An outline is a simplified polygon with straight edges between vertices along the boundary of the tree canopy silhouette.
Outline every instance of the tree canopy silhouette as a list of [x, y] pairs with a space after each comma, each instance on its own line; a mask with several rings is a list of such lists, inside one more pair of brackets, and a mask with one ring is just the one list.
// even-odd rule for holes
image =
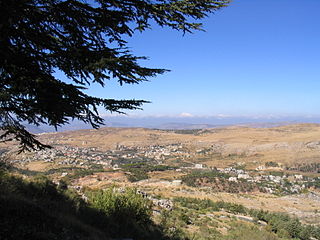
[[[126, 40], [137, 31], [143, 31], [156, 24], [162, 27], [167, 27], [186, 33], [195, 30], [201, 30], [201, 23], [196, 22], [211, 13], [227, 5], [230, 0], [0, 0], [0, 101], [0, 125], [2, 142], [14, 139], [19, 141], [22, 149], [41, 149], [47, 146], [38, 141], [22, 124], [27, 123], [33, 125], [46, 124], [56, 127], [66, 124], [72, 119], [77, 119], [96, 127], [104, 123], [97, 110], [99, 105], [111, 112], [123, 113], [124, 109], [140, 109], [145, 100], [126, 100], [104, 99], [88, 95], [83, 91], [92, 83], [97, 83], [104, 86], [107, 80], [115, 80], [121, 84], [137, 84], [166, 71], [165, 69], [149, 68], [140, 65], [139, 60], [146, 58], [133, 55], [128, 49]], [[63, 73], [70, 81], [66, 82], [56, 77], [56, 71]]]

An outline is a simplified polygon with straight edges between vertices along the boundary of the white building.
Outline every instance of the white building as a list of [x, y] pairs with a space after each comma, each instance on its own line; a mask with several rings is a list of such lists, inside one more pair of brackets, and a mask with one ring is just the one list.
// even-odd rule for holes
[[203, 164], [195, 164], [195, 167], [194, 168], [198, 169], [202, 169], [203, 168]]
[[238, 174], [237, 178], [240, 179], [248, 179], [251, 177], [247, 174]]
[[234, 182], [238, 182], [237, 177], [229, 177], [228, 181]]

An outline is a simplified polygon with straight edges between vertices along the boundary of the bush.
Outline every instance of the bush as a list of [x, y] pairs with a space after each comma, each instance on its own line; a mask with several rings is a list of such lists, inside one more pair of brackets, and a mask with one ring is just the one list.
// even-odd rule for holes
[[124, 237], [122, 238], [151, 239], [158, 239], [159, 232], [151, 220], [152, 210], [151, 206], [152, 202], [148, 199], [144, 199], [141, 195], [137, 194], [135, 189], [126, 189], [123, 193], [114, 188], [109, 188], [109, 189], [92, 192], [89, 196], [89, 203], [92, 208], [98, 210], [103, 215], [105, 219], [99, 223], [102, 228], [109, 229], [111, 236]]
[[250, 210], [249, 213], [251, 216], [256, 218], [267, 222], [269, 227], [272, 232], [276, 233], [279, 237], [289, 239], [295, 238], [294, 239], [308, 240], [312, 238], [319, 239], [320, 234], [320, 229], [314, 226], [308, 225], [302, 225], [300, 221], [296, 218], [293, 218], [286, 214], [282, 213], [271, 213], [267, 211], [259, 210]]
[[191, 173], [182, 177], [183, 182], [187, 185], [189, 186], [196, 187], [199, 185], [198, 182], [199, 180], [204, 179], [209, 182], [215, 182], [217, 178], [227, 179], [231, 176], [228, 174], [222, 173], [218, 171], [211, 171], [205, 172], [199, 171], [195, 171]]
[[245, 215], [248, 211], [248, 209], [243, 206], [244, 205], [239, 204], [220, 201], [215, 202], [209, 199], [188, 198], [182, 197], [178, 197], [173, 200], [177, 202], [183, 207], [190, 209], [198, 210], [203, 211], [203, 210], [210, 211], [219, 211], [223, 209], [228, 212], [236, 214], [240, 213]]
[[119, 192], [114, 188], [108, 188], [110, 189], [102, 190], [98, 191], [91, 194], [90, 201], [91, 206], [98, 210], [102, 212], [108, 217], [121, 221], [125, 224], [128, 219], [133, 220], [140, 224], [151, 223], [151, 203], [148, 199], [144, 199], [141, 195], [137, 194], [134, 189], [128, 189], [123, 193]]
[[145, 171], [141, 169], [131, 169], [130, 171], [130, 175], [127, 176], [128, 181], [132, 182], [136, 182], [141, 180], [148, 179], [149, 177], [146, 171]]
[[279, 164], [277, 162], [269, 161], [270, 162], [266, 162], [265, 165], [267, 167], [279, 167]]
[[134, 192], [136, 190], [128, 190], [124, 193], [115, 192], [113, 188], [105, 191], [92, 192], [89, 204], [83, 201], [78, 194], [74, 191], [67, 189], [65, 185], [59, 188], [46, 177], [39, 176], [29, 181], [23, 179], [12, 175], [4, 171], [0, 171], [0, 240], [4, 235], [6, 240], [27, 239], [65, 240], [112, 239], [126, 238], [141, 239], [178, 239], [178, 237], [170, 238], [166, 236], [165, 232], [162, 228], [151, 221], [151, 211], [150, 202]]
[[94, 235], [99, 231], [92, 226], [88, 232], [86, 222], [78, 216], [80, 207], [84, 207], [84, 203], [78, 196], [74, 196], [74, 199], [69, 198], [66, 193], [71, 191], [64, 191], [57, 189], [55, 185], [50, 180], [43, 176], [37, 176], [31, 181], [27, 181], [6, 172], [0, 172], [0, 238], [5, 235], [7, 240], [24, 239], [86, 239], [89, 235]]
[[268, 232], [265, 230], [260, 230], [258, 227], [251, 225], [239, 223], [234, 223], [236, 224], [233, 224], [227, 235], [222, 239], [229, 240], [246, 240], [250, 239], [259, 240], [277, 240], [279, 239], [275, 234]]
[[130, 172], [130, 175], [127, 177], [130, 182], [134, 182], [146, 179], [150, 178], [149, 177], [147, 173], [150, 172], [159, 171], [163, 171], [175, 169], [175, 167], [173, 167], [165, 165], [150, 165], [143, 163], [132, 163], [128, 164], [123, 164], [121, 167], [126, 171]]

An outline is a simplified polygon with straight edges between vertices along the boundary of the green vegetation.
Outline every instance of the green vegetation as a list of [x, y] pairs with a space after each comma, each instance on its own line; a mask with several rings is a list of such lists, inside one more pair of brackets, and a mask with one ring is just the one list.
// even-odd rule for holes
[[131, 163], [133, 164], [129, 164], [121, 165], [122, 169], [131, 173], [128, 175], [128, 179], [130, 182], [134, 182], [142, 180], [147, 179], [149, 178], [147, 173], [149, 172], [160, 171], [164, 171], [168, 170], [175, 169], [175, 167], [173, 167], [165, 165], [154, 165], [156, 166], [146, 164], [144, 163]]
[[297, 218], [293, 218], [286, 214], [278, 213], [271, 213], [267, 211], [259, 210], [249, 210], [248, 213], [259, 220], [262, 220], [268, 223], [270, 230], [276, 233], [281, 237], [298, 239], [307, 240], [312, 237], [320, 240], [320, 228], [308, 225], [306, 226], [301, 224], [301, 223]]
[[[173, 211], [161, 210], [159, 215], [152, 215], [153, 206], [149, 200], [136, 193], [136, 189], [122, 189], [110, 188], [103, 190], [86, 190], [85, 194], [88, 200], [84, 201], [76, 192], [68, 188], [62, 180], [58, 187], [45, 176], [36, 176], [28, 180], [12, 175], [8, 171], [0, 170], [0, 236], [6, 236], [6, 239], [69, 239], [73, 240], [96, 239], [117, 239], [121, 238], [177, 240], [181, 239], [216, 240], [246, 239], [265, 240], [283, 240], [296, 239], [303, 240], [320, 239], [320, 228], [308, 225], [303, 225], [298, 219], [282, 213], [272, 213], [268, 211], [249, 209], [240, 204], [204, 199], [177, 197], [173, 199], [174, 205]], [[165, 165], [160, 167], [156, 166], [150, 170], [166, 169]], [[248, 217], [249, 221], [242, 220], [238, 216]], [[226, 232], [222, 233], [220, 228], [226, 228]]]
[[[234, 173], [228, 174], [214, 170], [210, 171], [206, 170], [196, 170], [186, 175], [181, 178], [186, 185], [193, 187], [206, 187], [210, 189], [210, 191], [217, 192], [240, 193], [246, 193], [259, 191], [260, 192], [268, 192], [272, 191], [272, 194], [279, 195], [286, 195], [299, 192], [307, 191], [307, 189], [299, 190], [291, 190], [294, 184], [287, 179], [282, 179], [280, 185], [280, 181], [276, 182], [269, 179], [265, 179], [262, 181], [249, 181], [246, 179], [236, 178]], [[303, 184], [307, 187], [319, 188], [320, 178], [315, 178]], [[279, 171], [270, 171], [269, 175], [281, 177], [285, 174]], [[229, 179], [232, 175], [235, 179]]]
[[151, 158], [140, 156], [138, 157], [132, 158], [128, 158], [118, 157], [117, 159], [112, 161], [112, 164], [124, 165], [131, 164], [145, 164], [147, 163], [152, 164], [156, 164], [156, 162]]
[[315, 178], [313, 182], [309, 182], [306, 184], [308, 188], [309, 186], [309, 188], [312, 187], [319, 189], [320, 189], [320, 177], [316, 178]]
[[182, 180], [189, 186], [197, 186], [197, 180], [205, 178], [206, 179], [210, 182], [212, 182], [218, 178], [228, 179], [231, 175], [217, 171], [193, 171], [193, 172], [189, 174], [184, 176]]
[[214, 191], [223, 191], [231, 193], [250, 192], [257, 190], [259, 190], [258, 184], [252, 183], [247, 181], [243, 179], [239, 179], [238, 182], [228, 181], [228, 179], [231, 175], [217, 171], [193, 171], [193, 172], [182, 177], [183, 182], [187, 185], [193, 187], [197, 187], [201, 186], [206, 187], [210, 187]]
[[228, 235], [223, 239], [228, 240], [246, 240], [250, 239], [259, 240], [276, 240], [281, 239], [285, 239], [281, 238], [275, 234], [264, 229], [260, 229], [258, 226], [245, 224], [237, 222], [231, 224], [231, 227], [229, 231], [228, 230]]
[[269, 175], [278, 176], [282, 177], [284, 174], [284, 172], [278, 171], [269, 171]]
[[104, 169], [91, 169], [79, 168], [72, 171], [73, 172], [68, 172], [68, 175], [64, 176], [62, 179], [69, 184], [70, 184], [72, 180], [81, 178], [86, 176], [93, 175], [95, 173], [100, 172], [104, 172]]
[[271, 161], [267, 162], [265, 164], [266, 167], [279, 167], [279, 164], [275, 162]]
[[[247, 239], [250, 235], [249, 239], [262, 240], [269, 239], [267, 240], [279, 239], [276, 234], [263, 228], [258, 227], [257, 224], [251, 223], [251, 224], [239, 221], [233, 218], [233, 214], [239, 214], [246, 215], [247, 209], [241, 205], [221, 201], [217, 202], [214, 202], [208, 199], [200, 199], [179, 197], [174, 199], [175, 207], [173, 211], [168, 212], [164, 212], [161, 216], [162, 221], [165, 222], [166, 229], [174, 229], [176, 230], [175, 234], [178, 234], [181, 238], [203, 240], [216, 240]], [[226, 218], [219, 218], [220, 215], [212, 214], [218, 211], [225, 211], [230, 213], [230, 216], [222, 216]], [[226, 234], [223, 234], [217, 229], [228, 226], [229, 229]], [[190, 226], [196, 230], [189, 232]], [[263, 238], [269, 235], [275, 238]], [[252, 233], [255, 238], [250, 238]]]
[[320, 163], [302, 163], [300, 164], [295, 164], [294, 166], [290, 167], [286, 167], [287, 170], [295, 171], [308, 172], [316, 173], [320, 173]]
[[[175, 204], [177, 205], [173, 212], [167, 214], [178, 223], [177, 225], [182, 229], [186, 227], [186, 225], [193, 223], [201, 229], [208, 228], [214, 231], [217, 226], [216, 222], [220, 219], [210, 219], [207, 217], [199, 218], [199, 215], [211, 214], [215, 212], [223, 211], [232, 214], [238, 214], [253, 217], [252, 224], [245, 223], [227, 218], [231, 221], [230, 228], [227, 235], [223, 236], [217, 232], [213, 235], [205, 236], [201, 233], [196, 234], [194, 239], [222, 239], [224, 240], [239, 239], [247, 240], [249, 235], [251, 239], [271, 240], [282, 239], [293, 239], [308, 240], [312, 238], [316, 239], [320, 239], [320, 227], [317, 227], [309, 225], [303, 225], [298, 219], [282, 213], [272, 213], [267, 211], [250, 209], [246, 208], [242, 205], [221, 201], [215, 202], [208, 199], [201, 199], [180, 197], [174, 199]], [[264, 221], [267, 225], [262, 229], [257, 220]]]
[[35, 177], [31, 181], [27, 181], [12, 175], [4, 171], [0, 171], [0, 236], [5, 236], [7, 240], [26, 239], [44, 239], [48, 240], [63, 239], [79, 240], [86, 239], [99, 239], [122, 238], [145, 239], [172, 239], [165, 234], [165, 230], [160, 226], [151, 221], [151, 210], [150, 203], [132, 190], [120, 194], [111, 189], [104, 191], [94, 192], [88, 193], [89, 199], [88, 203], [82, 200], [77, 193], [62, 186], [58, 187], [45, 177], [41, 176]]
[[99, 230], [90, 226], [85, 222], [81, 221], [78, 217], [79, 210], [84, 206], [84, 202], [73, 192], [69, 190], [65, 191], [56, 188], [54, 184], [44, 177], [36, 177], [30, 182], [22, 180], [21, 178], [15, 177], [1, 170], [0, 175], [0, 214], [1, 219], [0, 224], [0, 236], [7, 236], [7, 239], [66, 239], [68, 235], [72, 239], [84, 239], [88, 237], [101, 234]]
[[187, 198], [182, 197], [178, 197], [173, 200], [177, 203], [182, 207], [190, 209], [198, 210], [202, 212], [220, 211], [223, 210], [227, 212], [233, 213], [236, 214], [240, 213], [242, 214], [246, 214], [247, 210], [243, 205], [232, 203], [221, 201], [214, 202], [214, 201], [207, 199]]
[[152, 224], [151, 215], [152, 214], [151, 205], [152, 204], [149, 200], [145, 199], [140, 195], [136, 193], [135, 189], [128, 189], [124, 192], [120, 192], [113, 188], [108, 189], [90, 193], [90, 205], [104, 214], [107, 219], [112, 219], [112, 221], [107, 221], [105, 227], [108, 229], [115, 235], [126, 232], [124, 237], [133, 237], [133, 236], [141, 238], [142, 237], [144, 238], [151, 237], [147, 234], [149, 225]]

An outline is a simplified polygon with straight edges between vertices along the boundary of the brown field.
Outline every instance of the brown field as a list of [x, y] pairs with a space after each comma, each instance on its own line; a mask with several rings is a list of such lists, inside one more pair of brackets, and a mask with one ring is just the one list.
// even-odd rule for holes
[[233, 127], [206, 129], [203, 133], [195, 134], [183, 134], [172, 131], [158, 130], [138, 128], [103, 128], [96, 130], [83, 130], [58, 133], [40, 134], [39, 139], [50, 144], [63, 144], [81, 147], [95, 147], [101, 150], [105, 150], [114, 149], [117, 145], [132, 146], [143, 146], [158, 145], [181, 144], [191, 152], [195, 151], [202, 148], [216, 149], [216, 153], [221, 154], [218, 156], [214, 155], [208, 156], [200, 161], [210, 166], [224, 167], [234, 162], [241, 162], [245, 163], [249, 166], [255, 167], [260, 164], [270, 161], [277, 162], [286, 165], [290, 165], [296, 163], [311, 163], [320, 162], [320, 125], [316, 124], [299, 124], [270, 128], [261, 128]]
[[[305, 163], [320, 163], [320, 124], [298, 124], [271, 128], [259, 128], [237, 127], [215, 128], [198, 131], [193, 134], [180, 132], [137, 128], [103, 128], [96, 130], [83, 130], [59, 133], [48, 133], [39, 135], [40, 141], [50, 144], [67, 145], [84, 148], [94, 147], [101, 151], [112, 150], [119, 145], [126, 146], [146, 146], [178, 144], [182, 146], [185, 151], [191, 153], [191, 157], [183, 159], [184, 162], [194, 163], [200, 162], [212, 167], [225, 167], [235, 163], [242, 163], [250, 169], [271, 161], [276, 162], [284, 166]], [[271, 194], [254, 193], [246, 194], [233, 194], [221, 192], [213, 192], [208, 188], [192, 188], [184, 185], [178, 186], [173, 186], [170, 181], [180, 178], [183, 173], [172, 170], [168, 171], [149, 173], [149, 179], [133, 183], [128, 182], [124, 172], [110, 172], [98, 173], [74, 180], [73, 185], [79, 185], [94, 188], [102, 188], [112, 185], [144, 189], [153, 194], [168, 197], [182, 196], [187, 197], [208, 198], [214, 200], [220, 200], [242, 204], [248, 208], [263, 209], [271, 211], [286, 212], [299, 217], [304, 223], [320, 223], [320, 200], [307, 193], [305, 194], [279, 197]], [[51, 168], [58, 167], [52, 163], [46, 163], [39, 161], [35, 161], [26, 164], [23, 168], [34, 171], [43, 172]], [[212, 152], [206, 155], [196, 154], [199, 149], [208, 149]], [[165, 163], [175, 163], [175, 157], [169, 157]], [[316, 173], [304, 173], [313, 177], [320, 176]], [[1, 147], [12, 146], [12, 143], [8, 144], [1, 143]], [[284, 171], [281, 167], [276, 169], [267, 169], [269, 170]]]
[[161, 196], [165, 198], [182, 197], [206, 199], [210, 199], [214, 201], [223, 201], [241, 204], [248, 208], [267, 210], [273, 212], [281, 212], [288, 213], [293, 216], [299, 217], [302, 222], [308, 224], [319, 224], [320, 220], [320, 203], [319, 199], [313, 197], [311, 193], [280, 197], [270, 194], [260, 193], [240, 194], [236, 194], [221, 192], [214, 192], [210, 191], [210, 188], [194, 188], [183, 185], [177, 186], [173, 186], [168, 180], [161, 180], [165, 176], [169, 179], [174, 179], [172, 174], [153, 174], [151, 179], [141, 181], [133, 183], [126, 181], [125, 175], [120, 173], [106, 174], [101, 173], [76, 180], [74, 184], [92, 188], [93, 189], [101, 189], [112, 186], [125, 187], [131, 187], [141, 189], [153, 195]]

